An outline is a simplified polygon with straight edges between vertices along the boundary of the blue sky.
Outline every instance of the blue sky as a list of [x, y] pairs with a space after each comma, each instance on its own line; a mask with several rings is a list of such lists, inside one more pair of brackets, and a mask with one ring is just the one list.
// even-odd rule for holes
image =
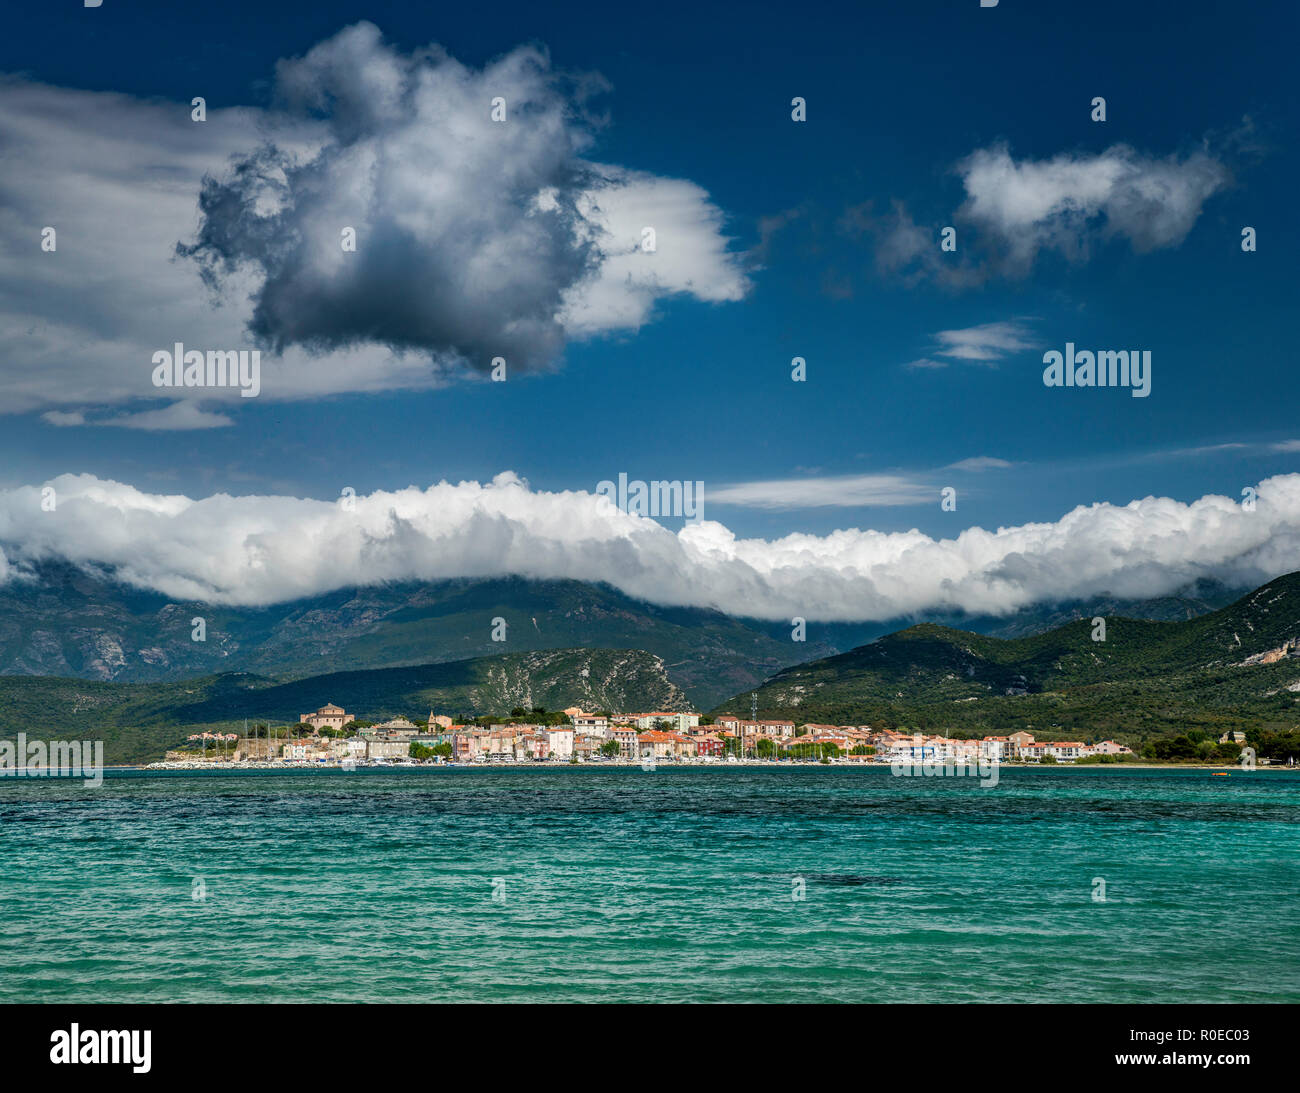
[[[1, 441], [7, 487], [80, 471], [159, 493], [280, 493], [332, 499], [343, 484], [364, 492], [518, 472], [537, 490], [588, 490], [623, 471], [635, 478], [703, 480], [707, 515], [746, 537], [858, 527], [946, 536], [963, 528], [1055, 520], [1075, 505], [1159, 495], [1189, 501], [1299, 469], [1294, 387], [1296, 115], [1292, 51], [1297, 21], [1293, 4], [1040, 5], [1008, 0], [989, 10], [972, 1], [868, 5], [655, 4], [652, 16], [590, 5], [465, 7], [325, 2], [292, 11], [245, 3], [184, 7], [106, 1], [100, 9], [38, 7], [15, 11], [0, 47], [0, 69], [40, 83], [184, 105], [201, 93], [211, 109], [269, 106], [276, 60], [297, 55], [364, 18], [402, 55], [433, 42], [474, 70], [528, 42], [545, 45], [557, 70], [598, 72], [610, 86], [596, 101], [608, 114], [585, 158], [701, 186], [748, 286], [742, 299], [713, 302], [682, 293], [660, 297], [640, 329], [567, 340], [551, 368], [492, 384], [470, 374], [429, 390], [398, 389], [226, 402], [227, 428], [162, 430], [49, 424], [50, 401], [29, 401], [6, 419]], [[1181, 228], [1143, 245], [1111, 208], [1066, 227], [1075, 255], [1047, 243], [1017, 266], [987, 221], [962, 217], [968, 156], [1001, 150], [1018, 166], [1062, 161], [1077, 166], [1130, 156], [1142, 186], [1160, 184], [1160, 165], [1207, 160], [1220, 175]], [[1150, 349], [1154, 363], [1150, 398], [1115, 389], [1049, 389], [1042, 384], [1042, 354], [1069, 341], [1084, 349]], [[931, 253], [897, 269], [881, 265], [882, 235], [848, 229], [855, 216], [885, 226], [896, 201], [938, 250], [938, 229], [958, 226], [958, 255]], [[801, 478], [833, 505], [728, 504], [708, 498], [736, 485]], [[941, 333], [993, 327], [1021, 345], [982, 362], [943, 356]], [[898, 505], [852, 504], [853, 490], [812, 487], [824, 478], [886, 475], [914, 500]], [[63, 405], [94, 416], [166, 405], [142, 397]], [[976, 262], [969, 285], [945, 285], [943, 270]], [[958, 488], [958, 513], [940, 511], [938, 488]], [[791, 357], [808, 360], [808, 382], [790, 382]], [[1258, 252], [1242, 253], [1240, 230], [1257, 228]], [[790, 99], [806, 98], [808, 121], [791, 122]], [[1107, 121], [1090, 121], [1091, 99], [1106, 97]], [[977, 470], [951, 466], [981, 457], [1006, 463]]]

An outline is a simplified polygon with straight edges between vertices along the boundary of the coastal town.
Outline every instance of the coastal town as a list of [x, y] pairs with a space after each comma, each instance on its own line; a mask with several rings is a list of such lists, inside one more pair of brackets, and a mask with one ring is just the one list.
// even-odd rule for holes
[[461, 724], [432, 710], [424, 721], [398, 716], [380, 723], [362, 719], [329, 702], [287, 726], [256, 725], [242, 733], [201, 732], [190, 735], [184, 748], [169, 751], [161, 767], [232, 763], [263, 766], [399, 766], [428, 764], [793, 762], [886, 764], [898, 761], [1064, 763], [1132, 756], [1131, 748], [1113, 741], [1039, 741], [1028, 731], [971, 739], [860, 726], [798, 723], [792, 720], [747, 720], [725, 713], [712, 717], [676, 711], [634, 713], [590, 712], [574, 706], [558, 712], [517, 709], [508, 717]]

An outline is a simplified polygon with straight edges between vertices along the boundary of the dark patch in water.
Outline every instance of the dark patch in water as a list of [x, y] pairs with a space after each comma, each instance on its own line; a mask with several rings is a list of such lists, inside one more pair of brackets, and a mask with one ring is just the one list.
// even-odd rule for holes
[[839, 886], [891, 885], [901, 883], [898, 878], [864, 875], [830, 873], [832, 874], [805, 874], [805, 880], [826, 885]]

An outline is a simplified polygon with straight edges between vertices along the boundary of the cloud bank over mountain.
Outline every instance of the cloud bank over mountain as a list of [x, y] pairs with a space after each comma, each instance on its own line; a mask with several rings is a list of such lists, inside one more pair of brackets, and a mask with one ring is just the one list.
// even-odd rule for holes
[[885, 620], [933, 610], [1002, 615], [1028, 605], [1107, 593], [1127, 599], [1166, 595], [1199, 578], [1215, 578], [1236, 586], [1255, 585], [1300, 567], [1300, 473], [1261, 481], [1253, 509], [1225, 496], [1208, 495], [1190, 503], [1150, 496], [1122, 506], [1100, 503], [1076, 508], [1056, 521], [995, 529], [968, 528], [951, 539], [854, 529], [776, 539], [739, 539], [723, 524], [708, 520], [672, 532], [655, 521], [620, 511], [608, 498], [581, 491], [541, 492], [507, 471], [488, 482], [446, 483], [328, 501], [290, 497], [157, 495], [85, 474], [52, 479], [54, 511], [44, 505], [41, 485], [0, 491], [0, 580], [23, 580], [25, 566], [40, 559], [63, 559], [178, 599], [249, 605], [288, 601], [341, 588], [391, 581], [511, 575], [606, 582], [632, 596], [660, 604], [702, 606], [764, 619]]

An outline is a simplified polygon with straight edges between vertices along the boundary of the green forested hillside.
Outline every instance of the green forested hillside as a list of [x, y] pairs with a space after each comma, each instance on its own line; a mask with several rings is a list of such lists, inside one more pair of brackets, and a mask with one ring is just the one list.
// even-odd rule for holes
[[683, 692], [668, 680], [662, 660], [644, 651], [571, 649], [520, 653], [425, 666], [340, 672], [286, 683], [238, 672], [177, 683], [125, 684], [42, 677], [0, 677], [0, 736], [25, 731], [33, 738], [72, 736], [105, 740], [108, 762], [130, 762], [159, 758], [195, 730], [242, 729], [243, 722], [294, 722], [329, 701], [366, 720], [385, 720], [396, 715], [423, 718], [432, 710], [454, 716], [506, 713], [516, 706], [558, 709], [577, 704], [587, 709], [649, 710], [690, 708]]
[[[1220, 731], [1260, 724], [1289, 725], [1300, 719], [1300, 660], [1287, 656], [1283, 647], [1300, 637], [1300, 573], [1275, 580], [1222, 610], [1181, 622], [1152, 622], [1119, 618], [1106, 619], [1105, 640], [1093, 641], [1094, 623], [1086, 618], [1029, 638], [999, 639], [931, 625], [914, 626], [850, 652], [783, 670], [757, 690], [760, 715], [818, 722], [893, 725], [959, 731], [1002, 733], [1026, 727], [1040, 735], [1056, 728], [1074, 735], [1105, 736], [1134, 740], [1195, 727]], [[743, 712], [750, 708], [749, 694], [741, 694], [722, 706]]]

